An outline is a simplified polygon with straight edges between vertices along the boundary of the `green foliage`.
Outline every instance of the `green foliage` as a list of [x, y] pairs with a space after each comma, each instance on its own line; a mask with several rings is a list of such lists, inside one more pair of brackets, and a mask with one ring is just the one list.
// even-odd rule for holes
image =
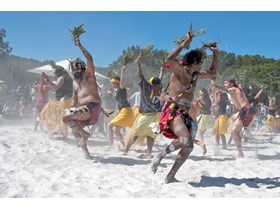
[[126, 54], [123, 56], [123, 61], [121, 63], [123, 66], [131, 63], [135, 60], [135, 56], [133, 52]]
[[2, 28], [1, 30], [0, 28], [0, 56], [3, 57], [1, 56], [6, 56], [10, 54], [12, 51], [12, 47], [9, 46], [9, 42], [5, 42], [4, 39], [6, 36], [6, 30]]
[[158, 55], [157, 58], [158, 56], [158, 61], [160, 65], [160, 67], [164, 67], [166, 65], [168, 56], [169, 53], [166, 51], [159, 51]]
[[144, 56], [148, 57], [152, 55], [151, 50], [153, 49], [154, 45], [150, 44], [148, 46], [142, 49], [141, 50], [140, 54], [143, 56]]
[[72, 38], [79, 37], [84, 33], [86, 32], [84, 29], [84, 24], [82, 24], [77, 27], [72, 28], [74, 29], [69, 29], [70, 32], [72, 36]]
[[[189, 31], [190, 35], [190, 36], [197, 37], [203, 35], [207, 33], [205, 29], [201, 29], [198, 31], [197, 32], [193, 30], [192, 23], [191, 23]], [[176, 38], [173, 42], [174, 44], [178, 46], [179, 45], [186, 40], [186, 36], [182, 36], [180, 37], [176, 37]], [[190, 48], [189, 44], [188, 46], [183, 47], [188, 50]]]

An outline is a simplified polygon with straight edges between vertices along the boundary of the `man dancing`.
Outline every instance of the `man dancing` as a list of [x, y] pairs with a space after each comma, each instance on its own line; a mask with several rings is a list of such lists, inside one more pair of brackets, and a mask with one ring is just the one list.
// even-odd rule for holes
[[87, 66], [81, 59], [76, 59], [71, 62], [71, 69], [74, 77], [73, 86], [73, 97], [72, 108], [69, 109], [63, 119], [64, 122], [71, 128], [72, 128], [72, 132], [82, 149], [86, 158], [89, 159], [91, 158], [86, 143], [90, 135], [91, 134], [83, 129], [86, 125], [92, 125], [97, 123], [101, 110], [101, 99], [98, 90], [98, 86], [95, 75], [95, 70], [92, 56], [82, 45], [80, 42], [79, 37], [75, 36], [74, 41], [75, 45], [79, 47], [87, 60]]
[[242, 128], [247, 129], [247, 128], [252, 121], [253, 120], [254, 112], [253, 108], [247, 99], [245, 94], [241, 88], [237, 85], [234, 79], [230, 79], [232, 80], [225, 80], [224, 83], [225, 88], [220, 87], [218, 86], [213, 82], [211, 83], [213, 87], [213, 89], [217, 89], [219, 91], [224, 92], [229, 94], [235, 106], [239, 111], [231, 117], [233, 120], [232, 124], [230, 126], [229, 130], [231, 133], [231, 135], [235, 142], [236, 148], [237, 146], [238, 153], [237, 157], [241, 158], [245, 157], [244, 156], [241, 143], [241, 136], [239, 135]]
[[161, 161], [166, 155], [180, 149], [180, 150], [171, 169], [165, 179], [165, 183], [177, 182], [178, 181], [175, 177], [176, 173], [189, 156], [193, 149], [193, 140], [191, 136], [192, 124], [192, 120], [188, 112], [191, 107], [198, 78], [208, 78], [213, 77], [216, 73], [218, 62], [218, 51], [217, 46], [209, 47], [213, 54], [213, 60], [209, 71], [200, 70], [203, 63], [203, 53], [199, 50], [191, 50], [183, 56], [182, 63], [181, 65], [177, 58], [182, 50], [191, 43], [193, 36], [192, 32], [188, 32], [186, 39], [177, 46], [168, 56], [168, 63], [172, 71], [170, 78], [169, 96], [167, 96], [167, 100], [163, 106], [160, 118], [160, 128], [161, 132], [164, 136], [173, 140], [166, 148], [165, 150], [155, 155], [152, 164], [151, 169], [155, 174]]

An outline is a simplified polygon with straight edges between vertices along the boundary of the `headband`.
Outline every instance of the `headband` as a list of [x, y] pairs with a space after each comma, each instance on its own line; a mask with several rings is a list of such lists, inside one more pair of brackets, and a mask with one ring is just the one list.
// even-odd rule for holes
[[152, 83], [155, 77], [151, 77], [149, 80], [149, 82], [152, 86]]
[[115, 79], [111, 79], [110, 82], [112, 83], [116, 82], [114, 83], [120, 83], [120, 81]]

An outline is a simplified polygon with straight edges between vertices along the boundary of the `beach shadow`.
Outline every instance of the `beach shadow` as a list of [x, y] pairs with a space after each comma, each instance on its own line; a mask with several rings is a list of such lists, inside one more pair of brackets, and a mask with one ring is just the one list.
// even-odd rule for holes
[[136, 159], [125, 157], [115, 157], [103, 158], [98, 156], [94, 156], [91, 158], [95, 161], [93, 162], [98, 162], [104, 164], [118, 164], [130, 166], [139, 165], [149, 165], [151, 162], [151, 160]]
[[94, 140], [90, 139], [87, 141], [87, 145], [90, 146], [95, 147], [99, 146], [104, 147], [107, 145], [108, 145], [108, 141], [100, 140]]
[[265, 134], [266, 133], [260, 135], [266, 137], [264, 136], [272, 137], [276, 137], [280, 135], [275, 133], [274, 134], [272, 133]]
[[213, 161], [217, 162], [226, 161], [235, 161], [236, 159], [236, 158], [232, 156], [228, 156], [221, 158], [216, 158], [204, 156], [192, 156], [190, 155], [188, 159], [195, 161], [198, 161], [207, 160], [211, 162]]
[[[107, 141], [103, 140], [98, 140], [88, 139], [86, 143], [87, 143], [87, 146], [93, 147], [97, 147], [99, 146], [103, 147], [107, 145], [108, 143]], [[72, 145], [77, 146], [77, 142], [76, 139], [69, 137], [66, 139], [55, 139], [57, 140], [61, 140], [66, 143], [70, 145]]]
[[275, 155], [266, 155], [258, 154], [258, 159], [261, 160], [280, 160], [280, 153], [276, 153]]
[[[250, 145], [252, 146], [244, 145], [242, 145], [243, 152], [244, 151], [251, 151], [252, 149], [256, 149], [257, 148], [259, 150], [263, 150], [269, 148], [265, 146], [258, 146], [262, 144], [257, 144], [259, 145], [255, 144], [254, 146]], [[236, 148], [235, 149], [236, 151]]]
[[201, 179], [199, 183], [195, 182], [187, 182], [194, 187], [225, 187], [226, 184], [231, 184], [240, 186], [242, 184], [246, 184], [248, 187], [253, 188], [258, 188], [266, 186], [267, 189], [272, 189], [278, 187], [280, 187], [280, 177], [270, 178], [257, 178], [259, 177], [253, 178], [240, 178], [242, 179], [235, 178], [215, 177], [201, 176]]

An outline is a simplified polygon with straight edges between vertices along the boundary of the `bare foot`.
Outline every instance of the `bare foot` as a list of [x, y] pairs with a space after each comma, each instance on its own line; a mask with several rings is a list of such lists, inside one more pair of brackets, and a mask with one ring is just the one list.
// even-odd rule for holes
[[91, 159], [91, 157], [86, 144], [87, 139], [83, 138], [81, 138], [81, 141], [80, 139], [79, 144], [83, 151], [85, 159], [86, 158], [87, 159]]
[[142, 155], [137, 156], [137, 158], [144, 159], [151, 159], [151, 155], [144, 154], [140, 154]]
[[157, 153], [154, 157], [152, 161], [152, 165], [151, 168], [154, 174], [155, 172], [156, 174], [159, 165], [161, 161], [162, 157], [161, 158], [161, 153]]
[[92, 160], [94, 158], [92, 156], [88, 155], [84, 155], [85, 159]]
[[176, 179], [173, 175], [167, 175], [164, 181], [166, 184], [174, 182], [180, 182], [180, 181]]
[[121, 145], [118, 145], [118, 147], [119, 151], [124, 152], [122, 153], [126, 154], [129, 152], [125, 150], [127, 149], [123, 146]]
[[238, 158], [244, 158], [244, 154], [239, 154], [235, 157]]
[[241, 147], [237, 147], [237, 151], [238, 153], [236, 157], [239, 158], [244, 158], [244, 154], [242, 148]]
[[108, 145], [104, 147], [104, 151], [110, 151], [113, 147], [113, 145]]
[[203, 143], [201, 146], [203, 153], [204, 156], [207, 152], [207, 149], [205, 144]]

